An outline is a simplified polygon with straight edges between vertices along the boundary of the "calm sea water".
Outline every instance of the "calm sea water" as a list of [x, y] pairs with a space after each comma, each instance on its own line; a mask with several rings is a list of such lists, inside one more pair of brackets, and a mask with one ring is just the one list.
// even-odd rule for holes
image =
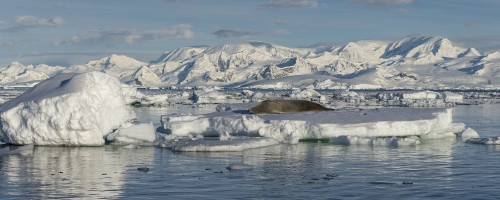
[[[0, 199], [48, 199], [61, 198], [110, 199], [288, 199], [486, 199], [500, 199], [500, 146], [476, 145], [453, 140], [431, 140], [418, 146], [393, 148], [383, 147], [333, 145], [326, 143], [300, 143], [296, 145], [281, 145], [232, 153], [174, 153], [168, 150], [154, 147], [145, 147], [137, 149], [126, 149], [116, 146], [94, 147], [35, 147], [31, 154], [0, 156]], [[500, 104], [495, 105], [461, 106], [454, 109], [455, 122], [463, 122], [477, 130], [481, 136], [493, 136], [500, 135]], [[202, 113], [213, 108], [192, 108], [184, 106], [175, 106], [168, 108], [146, 108], [136, 109], [141, 121], [154, 121], [158, 126], [159, 116], [167, 112], [193, 112]], [[252, 167], [242, 170], [227, 170], [226, 167], [232, 164], [245, 164]], [[149, 172], [138, 171], [142, 167], [149, 167]]]

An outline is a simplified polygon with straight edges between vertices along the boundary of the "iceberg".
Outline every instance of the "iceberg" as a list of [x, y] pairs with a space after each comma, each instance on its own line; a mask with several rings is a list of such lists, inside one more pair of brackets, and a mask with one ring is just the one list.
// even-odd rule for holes
[[[456, 137], [465, 130], [465, 123], [452, 123], [452, 108], [427, 108], [423, 109], [398, 107], [398, 108], [356, 109], [345, 109], [317, 112], [294, 113], [282, 114], [254, 115], [245, 110], [229, 110], [201, 115], [174, 115], [162, 116], [161, 123], [169, 138], [191, 138], [216, 137], [224, 138], [224, 134], [237, 137], [271, 138], [279, 143], [290, 144], [296, 144], [301, 140], [316, 139], [320, 140], [327, 139], [334, 143], [344, 140], [350, 140], [349, 144], [369, 143], [374, 144], [380, 143], [389, 144], [398, 142], [404, 145], [418, 145], [420, 139], [427, 139], [447, 137]], [[177, 145], [167, 144], [173, 148]], [[207, 146], [204, 144], [195, 144], [199, 146]], [[188, 151], [196, 150], [190, 147]], [[203, 151], [210, 151], [204, 147]], [[274, 142], [268, 142], [270, 146]], [[183, 150], [183, 147], [175, 150]], [[382, 140], [376, 138], [387, 138]]]
[[23, 94], [7, 102], [0, 107], [0, 141], [10, 144], [59, 145], [78, 146], [99, 146], [105, 144], [105, 136], [136, 117], [133, 111], [128, 107], [122, 91], [122, 87], [118, 79], [101, 72], [88, 72], [86, 73], [62, 73], [40, 83]]

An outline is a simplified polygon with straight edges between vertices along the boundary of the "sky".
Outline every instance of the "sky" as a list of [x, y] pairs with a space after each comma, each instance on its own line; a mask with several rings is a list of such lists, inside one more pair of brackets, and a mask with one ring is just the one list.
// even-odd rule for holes
[[309, 47], [317, 45], [330, 45], [365, 39], [394, 40], [414, 35], [439, 36], [447, 37], [459, 46], [476, 48], [482, 52], [500, 51], [500, 0], [494, 0], [139, 0], [3, 0], [0, 4], [0, 66], [5, 66], [14, 61], [26, 64], [42, 64], [69, 66], [75, 64], [81, 64], [113, 54], [123, 54], [146, 62], [157, 59], [164, 53], [184, 46], [210, 46], [251, 41], [261, 41], [289, 47]]

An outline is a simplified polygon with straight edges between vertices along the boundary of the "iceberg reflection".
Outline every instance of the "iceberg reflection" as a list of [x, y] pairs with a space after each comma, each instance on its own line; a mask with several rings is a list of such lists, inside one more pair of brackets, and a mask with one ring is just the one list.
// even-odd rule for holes
[[[136, 168], [147, 166], [152, 166], [155, 153], [155, 148], [126, 149], [118, 146], [107, 146], [103, 147], [34, 147], [32, 155], [20, 154], [15, 154], [5, 155], [0, 157], [0, 170], [2, 174], [0, 181], [0, 185], [11, 185], [8, 187], [0, 187], [0, 193], [9, 198], [44, 199], [63, 198], [115, 198], [121, 195], [126, 178], [128, 173], [140, 173]], [[14, 189], [3, 189], [1, 188], [16, 188]]]

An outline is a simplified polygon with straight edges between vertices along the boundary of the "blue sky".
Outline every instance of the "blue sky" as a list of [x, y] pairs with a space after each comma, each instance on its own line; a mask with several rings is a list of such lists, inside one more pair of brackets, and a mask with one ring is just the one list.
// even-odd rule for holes
[[500, 50], [500, 1], [494, 0], [324, 0], [124, 0], [3, 0], [0, 7], [0, 65], [5, 66], [14, 60], [26, 64], [37, 64], [42, 63], [67, 66], [73, 64], [80, 64], [107, 56], [114, 53], [127, 55], [143, 61], [149, 61], [157, 58], [163, 53], [182, 46], [214, 45], [258, 40], [291, 47], [301, 47], [322, 44], [336, 44], [354, 40], [371, 39], [393, 40], [412, 35], [445, 36], [462, 46], [475, 47], [482, 51]]

